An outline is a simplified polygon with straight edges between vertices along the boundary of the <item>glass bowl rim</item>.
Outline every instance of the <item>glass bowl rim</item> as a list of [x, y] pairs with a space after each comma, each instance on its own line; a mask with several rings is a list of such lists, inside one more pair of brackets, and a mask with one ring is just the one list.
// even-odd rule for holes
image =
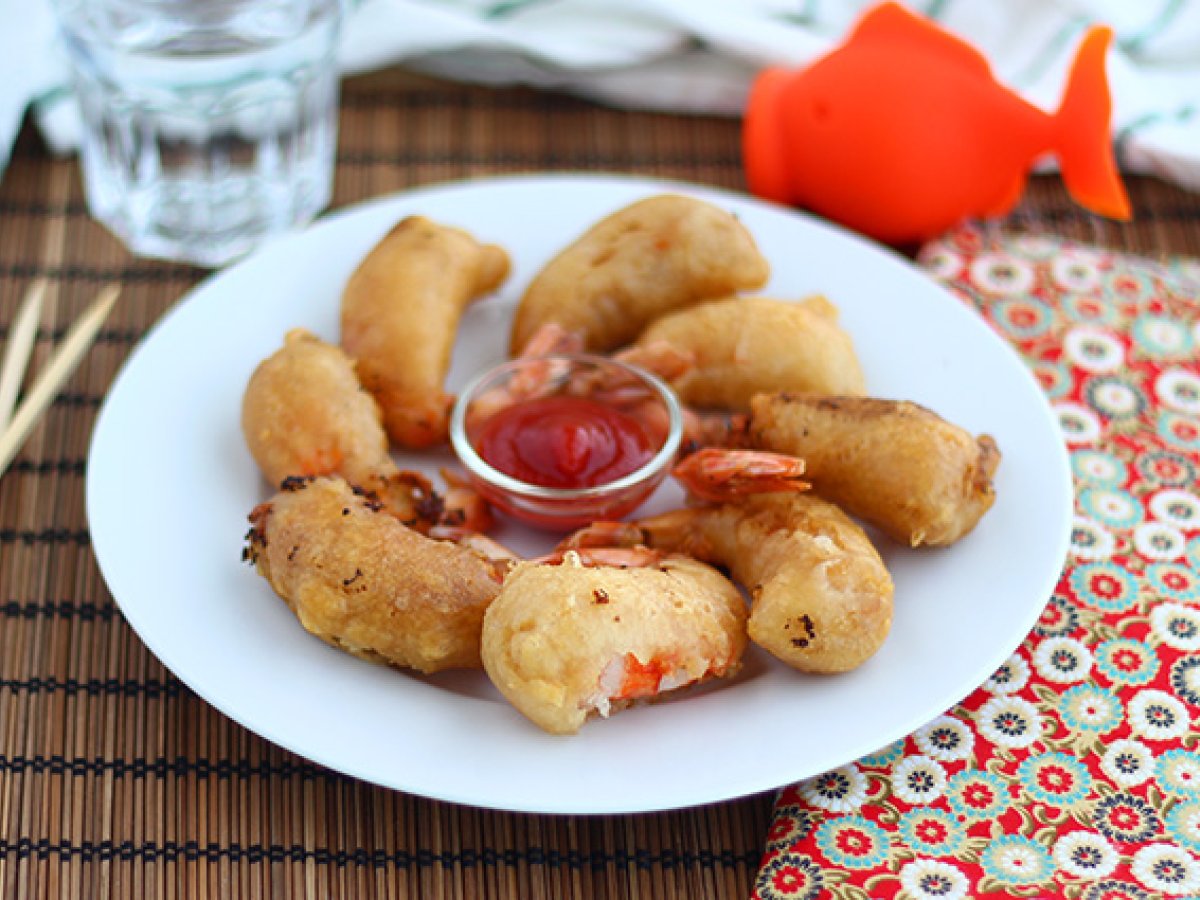
[[[682, 406], [673, 389], [661, 378], [642, 367], [601, 355], [586, 353], [554, 353], [542, 356], [512, 359], [480, 372], [459, 392], [452, 410], [450, 425], [451, 444], [456, 456], [469, 472], [494, 487], [525, 499], [559, 501], [602, 499], [640, 485], [660, 472], [664, 472], [675, 457], [682, 443], [683, 425]], [[465, 421], [467, 409], [481, 386], [494, 378], [518, 369], [527, 364], [546, 360], [562, 360], [573, 363], [584, 362], [599, 367], [613, 367], [624, 370], [650, 386], [666, 408], [668, 415], [668, 432], [656, 453], [640, 467], [613, 481], [585, 488], [555, 488], [528, 483], [505, 473], [490, 465], [478, 453], [467, 436]]]

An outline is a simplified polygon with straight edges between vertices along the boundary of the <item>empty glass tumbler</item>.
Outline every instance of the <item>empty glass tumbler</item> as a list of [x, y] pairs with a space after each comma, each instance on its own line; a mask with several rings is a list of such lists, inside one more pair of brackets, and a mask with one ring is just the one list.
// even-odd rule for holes
[[337, 126], [338, 82], [335, 55], [342, 14], [340, 0], [55, 0], [62, 38], [71, 64], [83, 123], [82, 162], [89, 209], [136, 253], [217, 267], [245, 253], [267, 237], [307, 223], [327, 204], [331, 196]]

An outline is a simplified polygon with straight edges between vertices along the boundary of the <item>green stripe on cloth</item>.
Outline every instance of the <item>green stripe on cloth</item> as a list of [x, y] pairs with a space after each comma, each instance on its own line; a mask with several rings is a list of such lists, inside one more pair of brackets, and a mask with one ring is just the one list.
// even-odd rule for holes
[[1128, 150], [1129, 142], [1135, 134], [1163, 122], [1184, 122], [1189, 120], [1197, 114], [1197, 106], [1188, 103], [1172, 111], [1158, 111], [1146, 114], [1132, 121], [1119, 130], [1114, 137], [1114, 150], [1120, 165], [1126, 165], [1125, 160]]
[[943, 16], [945, 10], [950, 4], [951, 0], [929, 0], [924, 10], [924, 14], [931, 19], [937, 19]]
[[1145, 44], [1162, 34], [1184, 8], [1184, 0], [1165, 0], [1156, 17], [1139, 32], [1131, 36], [1124, 36], [1118, 37], [1117, 44], [1122, 50], [1132, 55], [1137, 54]]
[[1010, 79], [1010, 86], [1016, 89], [1023, 89], [1039, 80], [1058, 58], [1068, 44], [1084, 30], [1089, 23], [1084, 17], [1076, 16], [1061, 27], [1036, 53], [1025, 67]]

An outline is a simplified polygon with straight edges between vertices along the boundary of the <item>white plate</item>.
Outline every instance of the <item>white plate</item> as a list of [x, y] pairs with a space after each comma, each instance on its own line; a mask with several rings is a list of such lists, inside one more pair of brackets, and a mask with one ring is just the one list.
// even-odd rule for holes
[[[537, 176], [460, 183], [409, 192], [355, 207], [275, 243], [199, 286], [166, 315], [128, 359], [101, 411], [90, 451], [86, 500], [94, 548], [106, 581], [129, 622], [158, 658], [195, 692], [231, 718], [283, 747], [343, 773], [407, 792], [479, 806], [536, 812], [607, 813], [658, 810], [706, 803], [769, 789], [837, 767], [894, 741], [942, 713], [984, 681], [1022, 641], [1051, 593], [1064, 560], [1070, 527], [1071, 489], [1065, 446], [1046, 400], [1020, 359], [969, 309], [902, 259], [822, 222], [738, 195], [693, 186], [612, 176]], [[239, 430], [240, 395], [254, 366], [278, 347], [286, 329], [301, 325], [336, 341], [339, 292], [352, 268], [388, 228], [403, 215], [421, 213], [507, 247], [514, 260], [514, 273], [498, 296], [473, 306], [463, 321], [449, 386], [503, 357], [508, 320], [526, 282], [550, 256], [603, 215], [642, 196], [668, 190], [687, 192], [736, 212], [774, 267], [767, 293], [789, 299], [823, 291], [838, 305], [862, 360], [872, 394], [918, 401], [972, 431], [992, 433], [1003, 451], [996, 504], [972, 534], [950, 549], [915, 552], [880, 546], [896, 582], [894, 627], [881, 652], [853, 674], [806, 678], [753, 649], [738, 680], [588, 724], [573, 738], [544, 735], [502, 700], [480, 671], [420, 678], [360, 661], [313, 639], [240, 556], [250, 508], [270, 494], [245, 448]], [[498, 536], [524, 552], [547, 548], [551, 538], [508, 525]], [[402, 465], [432, 469], [446, 458], [397, 456]], [[650, 502], [657, 508], [678, 501], [678, 488], [667, 487]]]

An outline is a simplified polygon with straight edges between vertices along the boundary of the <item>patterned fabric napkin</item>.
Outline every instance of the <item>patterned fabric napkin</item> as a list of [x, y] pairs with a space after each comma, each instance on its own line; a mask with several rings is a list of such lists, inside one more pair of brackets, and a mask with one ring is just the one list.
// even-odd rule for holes
[[1200, 261], [1158, 263], [1046, 237], [987, 238], [981, 230], [968, 227], [922, 249], [919, 262], [977, 311], [1024, 356], [1050, 397], [1069, 448], [1075, 480], [1075, 524], [1067, 564], [1041, 619], [1023, 644], [987, 682], [948, 713], [871, 756], [781, 791], [753, 895], [759, 900], [839, 898], [933, 900], [1064, 897], [1076, 900], [1133, 900], [1200, 895], [1200, 411]]

